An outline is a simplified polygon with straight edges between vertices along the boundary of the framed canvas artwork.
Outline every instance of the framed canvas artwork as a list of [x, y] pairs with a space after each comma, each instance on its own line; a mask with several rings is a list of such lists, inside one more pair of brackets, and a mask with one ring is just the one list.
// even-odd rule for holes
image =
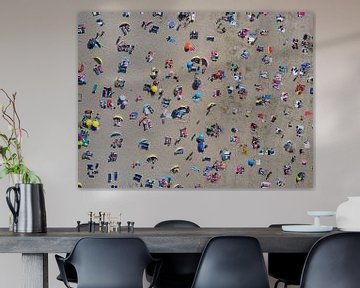
[[275, 189], [313, 188], [314, 146], [313, 116], [314, 82], [314, 15], [309, 12], [231, 12], [207, 11], [189, 12], [167, 11], [161, 12], [116, 11], [112, 12], [80, 12], [78, 18], [78, 185], [82, 188], [123, 189], [135, 188], [238, 189], [270, 188]]

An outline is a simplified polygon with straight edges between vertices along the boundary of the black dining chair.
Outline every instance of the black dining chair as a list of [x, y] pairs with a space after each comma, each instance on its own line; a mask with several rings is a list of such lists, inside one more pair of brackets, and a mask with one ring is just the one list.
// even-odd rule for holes
[[[162, 266], [155, 284], [155, 288], [190, 288], [192, 284], [196, 271], [201, 255], [200, 253], [157, 253], [152, 255], [162, 261]], [[155, 225], [155, 228], [161, 229], [168, 228], [172, 229], [181, 228], [193, 228], [195, 229], [200, 228], [198, 224], [185, 220], [166, 220]], [[147, 270], [147, 279], [151, 280], [153, 276], [153, 268], [152, 264]]]
[[269, 283], [265, 264], [260, 245], [256, 238], [245, 236], [219, 236], [211, 239], [204, 250], [196, 273], [192, 288], [269, 288]]
[[[268, 275], [278, 280], [274, 283], [274, 288], [277, 288], [280, 283], [283, 283], [284, 288], [286, 288], [290, 285], [300, 285], [300, 281], [302, 272], [307, 255], [307, 253], [268, 253]], [[281, 228], [282, 225], [289, 225], [287, 224], [273, 224], [268, 227], [271, 228]]]
[[[65, 262], [64, 265], [65, 274], [67, 278], [67, 281], [71, 283], [77, 283], [77, 274], [75, 269], [73, 265], [67, 262]], [[80, 224], [80, 229], [89, 229], [89, 224], [87, 223], [82, 223], [84, 224]], [[56, 279], [62, 282], [64, 282], [62, 278], [61, 274], [59, 274]], [[99, 224], [97, 223], [95, 223], [95, 229], [98, 230], [99, 228]], [[66, 256], [67, 258], [69, 255], [69, 253], [67, 253]]]
[[[159, 262], [152, 258], [144, 242], [138, 238], [83, 238], [78, 241], [73, 250], [68, 257], [64, 258], [58, 255], [55, 256], [61, 276], [66, 287], [70, 287], [65, 270], [65, 263], [69, 263], [74, 266], [77, 274], [77, 288], [91, 288], [95, 287], [108, 288], [143, 288], [143, 275], [144, 271], [149, 264], [156, 262], [159, 264], [155, 267], [154, 278], [156, 282], [156, 276], [160, 268]], [[149, 287], [154, 287], [152, 282]]]
[[316, 242], [310, 251], [303, 271], [300, 288], [356, 288], [360, 287], [360, 232], [348, 232], [329, 235], [322, 238]]
[[[63, 267], [64, 265], [64, 273], [66, 276], [67, 281], [70, 283], [77, 283], [77, 274], [74, 266], [71, 264], [67, 262], [64, 262]], [[62, 282], [64, 282], [63, 278], [61, 274], [60, 274], [55, 278], [58, 280]], [[69, 254], [67, 254], [66, 256], [67, 258]]]

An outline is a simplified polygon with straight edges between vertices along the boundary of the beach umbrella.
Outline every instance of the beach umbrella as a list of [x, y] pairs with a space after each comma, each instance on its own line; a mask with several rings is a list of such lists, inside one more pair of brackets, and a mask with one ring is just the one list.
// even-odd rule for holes
[[187, 67], [188, 69], [192, 68], [193, 64], [193, 62], [192, 61], [188, 61], [187, 63]]
[[139, 121], [139, 125], [141, 125], [144, 121], [148, 119], [146, 115], [144, 115]]
[[130, 26], [130, 24], [126, 22], [124, 22], [120, 24], [119, 28], [126, 26]]
[[182, 105], [177, 108], [183, 110], [188, 110], [189, 108], [189, 106]]
[[152, 154], [153, 155], [149, 155], [146, 160], [148, 163], [152, 163], [153, 165], [157, 160], [158, 162], [158, 157], [156, 155]]
[[156, 93], [158, 91], [158, 87], [156, 85], [152, 85], [151, 87], [151, 91], [152, 93]]
[[200, 64], [201, 60], [202, 59], [198, 56], [195, 56], [190, 60], [194, 63]]
[[184, 148], [182, 147], [178, 147], [175, 151], [175, 155], [178, 154], [183, 154], [184, 152]]
[[190, 108], [189, 106], [185, 106], [183, 105], [176, 109], [178, 112], [179, 113], [182, 115], [184, 115], [190, 112]]
[[119, 132], [115, 132], [111, 133], [110, 137], [112, 138], [117, 137], [121, 137], [121, 133]]
[[193, 50], [194, 50], [194, 46], [193, 45], [191, 42], [187, 41], [186, 43], [185, 41], [184, 48], [185, 52], [187, 52]]
[[202, 65], [207, 67], [208, 65], [208, 60], [206, 58], [202, 57], [201, 59], [201, 63]]
[[180, 169], [179, 165], [177, 165], [173, 166], [170, 170], [170, 172], [174, 173], [174, 174], [179, 172], [180, 170]]
[[85, 122], [85, 126], [88, 128], [91, 127], [93, 121], [91, 119], [87, 119]]
[[195, 99], [200, 99], [202, 95], [200, 91], [197, 91], [194, 96]]
[[139, 144], [149, 144], [149, 140], [145, 138], [141, 138], [143, 139], [139, 140]]
[[150, 143], [148, 139], [144, 138], [142, 139], [138, 142], [138, 146], [140, 149], [147, 150], [149, 149]]
[[101, 123], [97, 120], [93, 120], [91, 124], [91, 129], [93, 130], [97, 130], [99, 128], [100, 124]]
[[200, 133], [196, 140], [198, 141], [196, 142], [204, 142], [205, 138], [204, 134], [202, 133]]
[[123, 117], [119, 115], [115, 115], [113, 118], [113, 120], [118, 120], [123, 121]]
[[210, 109], [216, 106], [216, 103], [212, 102], [207, 105], [207, 109]]
[[103, 63], [102, 59], [99, 57], [95, 57], [93, 58], [97, 64], [102, 65]]

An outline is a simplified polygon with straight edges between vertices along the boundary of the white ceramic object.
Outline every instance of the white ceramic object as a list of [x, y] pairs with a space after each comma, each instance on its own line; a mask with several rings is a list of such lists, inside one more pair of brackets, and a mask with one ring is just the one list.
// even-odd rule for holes
[[[314, 217], [314, 226], [321, 226], [320, 223], [320, 217], [331, 216], [335, 216], [336, 214], [336, 212], [334, 211], [309, 211], [306, 213], [310, 216]], [[330, 225], [329, 227], [331, 227]]]
[[310, 216], [322, 217], [327, 216], [335, 216], [336, 214], [336, 212], [334, 211], [309, 211], [306, 213]]
[[360, 196], [355, 196], [357, 197], [348, 197], [348, 200], [340, 204], [337, 209], [336, 214], [336, 223], [338, 228], [343, 231], [360, 231]]
[[333, 227], [331, 226], [319, 225], [321, 226], [309, 225], [283, 225], [282, 228], [283, 231], [290, 232], [305, 232], [309, 233], [324, 232], [328, 232], [332, 231]]
[[308, 211], [307, 214], [314, 217], [314, 221], [313, 225], [284, 225], [282, 226], [282, 230], [288, 232], [329, 232], [333, 230], [333, 226], [329, 226], [321, 225], [320, 222], [320, 217], [329, 216], [334, 216], [337, 214], [333, 211]]

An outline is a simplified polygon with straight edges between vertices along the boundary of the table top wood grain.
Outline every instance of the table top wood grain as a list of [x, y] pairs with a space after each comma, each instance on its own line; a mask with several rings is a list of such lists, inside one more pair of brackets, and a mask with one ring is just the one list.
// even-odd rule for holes
[[120, 232], [103, 233], [99, 231], [95, 232], [82, 231], [78, 233], [76, 228], [60, 228], [48, 228], [48, 233], [41, 233], [23, 234], [10, 232], [5, 228], [0, 228], [0, 253], [61, 253], [70, 252], [78, 240], [84, 237], [139, 237], [145, 242], [148, 248], [151, 253], [201, 253], [209, 239], [216, 236], [229, 235], [234, 235], [251, 236], [258, 239], [262, 248], [263, 252], [292, 252], [297, 253], [304, 252], [308, 252], [314, 243], [322, 237], [339, 232], [337, 229], [329, 233], [303, 233], [283, 232], [280, 227], [269, 228], [261, 227], [243, 227], [213, 228], [150, 228], [135, 228], [133, 232], [128, 232], [126, 227]]

